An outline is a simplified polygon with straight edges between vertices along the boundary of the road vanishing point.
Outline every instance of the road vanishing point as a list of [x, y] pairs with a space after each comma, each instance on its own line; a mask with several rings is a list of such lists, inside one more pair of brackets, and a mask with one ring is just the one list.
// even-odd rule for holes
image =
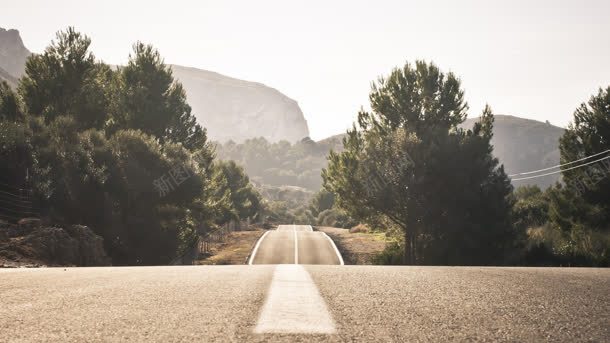
[[378, 266], [344, 266], [341, 255], [330, 238], [306, 225], [281, 225], [275, 230], [267, 231], [257, 242], [246, 265], [220, 266], [103, 267], [87, 268], [0, 269], [0, 342], [29, 342], [33, 341], [82, 342], [130, 341], [145, 342], [268, 342], [434, 342], [457, 341], [515, 341], [610, 342], [610, 269], [584, 268]]

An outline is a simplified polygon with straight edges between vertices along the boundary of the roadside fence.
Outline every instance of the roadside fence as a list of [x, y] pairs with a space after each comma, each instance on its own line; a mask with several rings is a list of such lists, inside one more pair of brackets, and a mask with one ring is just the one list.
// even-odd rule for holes
[[33, 192], [31, 188], [23, 187], [23, 188], [8, 184], [0, 181], [0, 220], [12, 223], [18, 223], [20, 219], [33, 217], [38, 218], [40, 215], [40, 209], [34, 205]]
[[188, 265], [199, 259], [201, 255], [209, 254], [215, 244], [220, 244], [226, 242], [227, 237], [231, 232], [248, 230], [250, 225], [250, 218], [244, 221], [237, 221], [233, 220], [215, 229], [210, 230], [210, 228], [203, 226], [199, 228], [197, 238], [190, 244], [188, 249], [181, 255], [175, 258], [170, 264], [173, 265]]

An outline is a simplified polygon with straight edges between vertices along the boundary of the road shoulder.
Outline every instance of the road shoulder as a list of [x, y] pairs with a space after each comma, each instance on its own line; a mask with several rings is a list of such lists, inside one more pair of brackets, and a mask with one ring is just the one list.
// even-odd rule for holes
[[387, 242], [383, 233], [351, 233], [346, 229], [321, 226], [317, 226], [313, 229], [326, 233], [333, 241], [341, 254], [346, 265], [371, 265], [373, 257], [380, 253], [385, 249]]

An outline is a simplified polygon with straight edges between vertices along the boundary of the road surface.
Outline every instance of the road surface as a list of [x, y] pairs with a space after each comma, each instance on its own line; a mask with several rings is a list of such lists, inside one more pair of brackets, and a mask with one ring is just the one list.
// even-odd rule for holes
[[252, 263], [282, 263], [275, 265], [133, 267], [10, 269], [0, 269], [0, 342], [19, 342], [42, 341], [69, 342], [128, 341], [141, 342], [195, 341], [202, 342], [324, 342], [509, 341], [610, 342], [610, 269], [580, 268], [513, 268], [308, 265], [303, 263], [338, 263], [339, 256], [332, 257], [322, 237], [304, 227], [285, 226], [269, 232], [260, 242]]
[[249, 264], [308, 264], [339, 265], [343, 264], [342, 257], [333, 242], [325, 233], [313, 230], [310, 225], [279, 225], [277, 229], [267, 232], [257, 243], [250, 257]]

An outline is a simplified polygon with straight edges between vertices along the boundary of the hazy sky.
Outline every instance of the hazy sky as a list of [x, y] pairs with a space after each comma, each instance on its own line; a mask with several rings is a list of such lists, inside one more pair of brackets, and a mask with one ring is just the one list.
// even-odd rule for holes
[[246, 1], [79, 1], [57, 0], [50, 1], [0, 0], [0, 27], [18, 29], [27, 47], [34, 52], [41, 52], [57, 31], [71, 25], [93, 38], [92, 47], [97, 57], [111, 64], [124, 64], [134, 41], [141, 40], [158, 48], [167, 62], [216, 71], [230, 76], [263, 83], [277, 89], [298, 101], [309, 124], [312, 138], [318, 139], [341, 132], [352, 123], [359, 108], [367, 105], [370, 82], [406, 61], [421, 59], [433, 61], [446, 71], [453, 71], [462, 79], [472, 116], [477, 116], [487, 101], [497, 114], [511, 114], [564, 126], [570, 121], [573, 110], [600, 87], [610, 85], [610, 1], [337, 1]]

